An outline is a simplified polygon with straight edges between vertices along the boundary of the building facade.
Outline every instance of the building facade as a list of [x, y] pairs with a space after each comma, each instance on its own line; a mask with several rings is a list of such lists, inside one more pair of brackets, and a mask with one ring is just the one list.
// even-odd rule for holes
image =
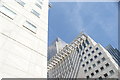
[[114, 48], [110, 45], [108, 45], [107, 47], [106, 45], [106, 50], [111, 54], [113, 58], [117, 63], [120, 67], [120, 51], [118, 49]]
[[68, 44], [59, 38], [55, 38], [57, 39], [48, 47], [48, 60], [52, 58], [54, 56], [55, 56], [56, 53], [60, 53], [59, 52], [63, 47], [66, 47], [64, 46]]
[[48, 62], [48, 77], [51, 78], [101, 78], [118, 78], [118, 65], [115, 61], [110, 53], [103, 47], [98, 43], [97, 43], [91, 38], [89, 36], [82, 33], [78, 36], [78, 37], [69, 44], [64, 47], [61, 51], [51, 58]]
[[0, 76], [3, 78], [26, 78], [46, 78], [47, 76], [47, 45], [48, 27], [48, 1], [46, 0], [0, 0]]

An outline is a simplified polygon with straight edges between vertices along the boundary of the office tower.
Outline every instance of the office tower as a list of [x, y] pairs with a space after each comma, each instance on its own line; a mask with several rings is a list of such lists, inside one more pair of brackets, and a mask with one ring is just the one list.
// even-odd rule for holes
[[120, 53], [118, 49], [114, 48], [110, 45], [109, 45], [105, 47], [107, 51], [111, 54], [113, 58], [120, 67]]
[[48, 62], [48, 77], [51, 78], [100, 78], [98, 79], [105, 78], [118, 78], [118, 65], [115, 61], [110, 53], [103, 47], [98, 43], [97, 43], [91, 38], [87, 35], [82, 33], [77, 37], [69, 44], [64, 47], [61, 51], [51, 58]]
[[4, 78], [27, 78], [46, 78], [47, 76], [47, 44], [48, 26], [48, 1], [46, 0], [0, 0], [0, 76]]
[[48, 60], [53, 57], [57, 52], [58, 54], [60, 50], [64, 47], [66, 47], [64, 46], [68, 44], [59, 38], [55, 38], [57, 39], [48, 47]]

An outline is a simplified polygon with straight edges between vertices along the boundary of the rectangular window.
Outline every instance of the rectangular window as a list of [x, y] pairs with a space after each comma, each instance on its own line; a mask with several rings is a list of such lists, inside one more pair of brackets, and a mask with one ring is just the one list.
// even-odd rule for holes
[[6, 7], [2, 5], [1, 7], [0, 5], [0, 12], [9, 18], [13, 20], [15, 18], [16, 14], [16, 13]]
[[78, 54], [79, 52], [79, 48], [77, 46], [76, 50]]
[[90, 49], [92, 49], [91, 45], [89, 48]]
[[98, 50], [98, 47], [95, 49]]
[[105, 61], [106, 60], [104, 56], [102, 59], [102, 61]]
[[86, 76], [87, 79], [89, 79], [89, 76]]
[[85, 43], [83, 42], [82, 44], [84, 48], [86, 47]]
[[88, 52], [88, 49], [86, 49], [86, 52]]
[[87, 64], [89, 64], [88, 60], [86, 63]]
[[79, 46], [82, 51], [82, 46], [80, 44]]
[[31, 23], [27, 21], [26, 21], [23, 26], [24, 27], [31, 31], [32, 32], [36, 34], [37, 27], [35, 26]]
[[87, 55], [90, 56], [90, 53]]
[[109, 63], [106, 63], [105, 66], [108, 67], [109, 65]]
[[41, 0], [36, 0], [41, 4], [43, 4]]
[[86, 53], [82, 52], [82, 56], [83, 55]]
[[100, 61], [98, 59], [97, 64], [100, 64]]
[[88, 70], [84, 70], [85, 74], [87, 71]]
[[94, 50], [91, 52], [94, 53]]
[[109, 71], [112, 76], [114, 73], [114, 72], [115, 71], [111, 70]]
[[94, 57], [96, 60], [97, 56], [97, 55], [95, 55]]
[[81, 65], [84, 67], [85, 65], [86, 64]]
[[94, 73], [91, 73], [91, 76], [94, 76]]
[[15, 0], [17, 3], [24, 7], [25, 3], [23, 1], [19, 0]]
[[100, 52], [97, 54], [102, 55], [102, 53]]
[[99, 68], [102, 70], [100, 71], [104, 70], [104, 67], [103, 66]]
[[39, 18], [40, 14], [36, 11], [32, 9], [31, 13], [32, 13]]
[[83, 58], [86, 59], [86, 56]]
[[89, 67], [87, 68], [90, 70], [93, 68]]
[[89, 42], [86, 38], [86, 42], [89, 46]]
[[96, 67], [96, 64], [93, 64], [93, 68]]
[[93, 60], [91, 57], [90, 61], [92, 62]]
[[39, 8], [42, 9], [41, 5], [40, 5], [37, 3], [34, 4]]
[[94, 71], [97, 73], [100, 71], [98, 70]]
[[105, 72], [104, 77], [108, 77], [108, 74], [106, 73]]

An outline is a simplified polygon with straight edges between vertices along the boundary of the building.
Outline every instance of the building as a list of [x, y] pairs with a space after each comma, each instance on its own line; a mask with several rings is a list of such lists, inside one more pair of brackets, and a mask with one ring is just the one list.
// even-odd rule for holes
[[64, 46], [68, 44], [59, 38], [55, 38], [57, 39], [48, 47], [48, 60], [53, 57], [57, 52], [58, 54], [60, 50], [64, 47], [66, 47]]
[[45, 78], [47, 77], [47, 45], [48, 27], [48, 0], [0, 0], [0, 76], [3, 78]]
[[120, 53], [118, 49], [114, 48], [110, 45], [108, 45], [107, 47], [106, 45], [106, 50], [111, 54], [113, 58], [120, 67]]
[[48, 62], [48, 77], [51, 78], [101, 78], [118, 78], [118, 65], [115, 61], [110, 53], [103, 47], [98, 43], [97, 43], [91, 38], [88, 35], [81, 33], [78, 37], [74, 39], [71, 43], [65, 46], [61, 51], [51, 58]]

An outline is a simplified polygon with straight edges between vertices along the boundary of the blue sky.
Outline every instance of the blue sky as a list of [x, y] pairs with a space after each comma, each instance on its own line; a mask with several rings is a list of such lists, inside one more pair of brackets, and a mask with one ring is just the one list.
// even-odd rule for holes
[[104, 46], [108, 46], [106, 45], [110, 44], [114, 47], [118, 47], [118, 8], [117, 3], [109, 2], [53, 2], [52, 4], [52, 8], [49, 9], [49, 39], [48, 43], [49, 45], [57, 38], [55, 37], [59, 37], [66, 42], [69, 43], [76, 37], [78, 36], [81, 31], [82, 31], [87, 34], [92, 38], [98, 43], [102, 44]]

